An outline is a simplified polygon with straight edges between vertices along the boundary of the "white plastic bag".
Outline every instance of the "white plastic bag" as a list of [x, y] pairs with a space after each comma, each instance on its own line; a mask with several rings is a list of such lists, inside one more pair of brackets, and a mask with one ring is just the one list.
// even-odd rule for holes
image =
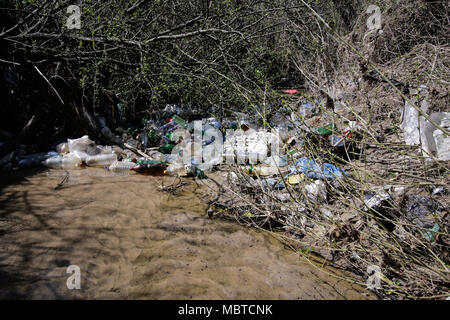
[[67, 140], [69, 152], [79, 151], [87, 153], [92, 153], [92, 150], [95, 149], [95, 143], [91, 140], [90, 140], [88, 135], [86, 135], [78, 139], [69, 139]]
[[325, 202], [327, 199], [326, 186], [324, 182], [320, 180], [317, 180], [313, 183], [305, 186], [305, 188], [307, 192], [307, 196], [314, 201]]
[[69, 150], [68, 143], [66, 142], [62, 143], [61, 143], [56, 146], [56, 151], [60, 154], [65, 154], [69, 152]]

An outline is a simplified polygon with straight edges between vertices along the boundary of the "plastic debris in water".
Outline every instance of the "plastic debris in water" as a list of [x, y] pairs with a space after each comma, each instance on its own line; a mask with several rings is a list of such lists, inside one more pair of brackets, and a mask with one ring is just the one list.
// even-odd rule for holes
[[323, 166], [318, 165], [314, 160], [306, 158], [301, 158], [296, 161], [294, 166], [289, 167], [290, 171], [290, 176], [299, 173], [304, 173], [308, 177], [314, 179], [327, 179], [331, 180], [333, 179], [342, 177], [347, 175], [344, 170], [340, 169], [333, 165], [328, 163], [324, 163]]

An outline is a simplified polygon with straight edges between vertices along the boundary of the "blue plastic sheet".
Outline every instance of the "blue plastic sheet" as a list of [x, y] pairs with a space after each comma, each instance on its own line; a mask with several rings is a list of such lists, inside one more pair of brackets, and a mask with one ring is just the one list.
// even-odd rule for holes
[[262, 180], [262, 184], [265, 188], [266, 189], [271, 188], [277, 190], [281, 190], [285, 188], [285, 186], [283, 182], [282, 181], [278, 181], [278, 179], [271, 178], [267, 178], [267, 179]]
[[318, 180], [319, 179], [324, 179], [331, 180], [337, 178], [344, 177], [342, 176], [347, 175], [344, 170], [340, 169], [333, 165], [328, 163], [324, 163], [323, 166], [318, 165], [314, 160], [307, 158], [301, 158], [296, 161], [295, 165], [289, 167], [290, 173], [289, 175], [300, 173], [304, 173], [307, 177]]

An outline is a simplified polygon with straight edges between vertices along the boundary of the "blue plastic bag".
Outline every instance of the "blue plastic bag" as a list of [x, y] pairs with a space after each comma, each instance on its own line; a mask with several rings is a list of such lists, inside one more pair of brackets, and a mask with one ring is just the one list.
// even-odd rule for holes
[[342, 170], [333, 165], [328, 163], [324, 163], [323, 167], [317, 164], [314, 160], [306, 158], [301, 158], [296, 161], [295, 165], [290, 167], [290, 175], [300, 173], [304, 173], [308, 177], [316, 180], [319, 179], [326, 179], [330, 180], [342, 177], [347, 174]]

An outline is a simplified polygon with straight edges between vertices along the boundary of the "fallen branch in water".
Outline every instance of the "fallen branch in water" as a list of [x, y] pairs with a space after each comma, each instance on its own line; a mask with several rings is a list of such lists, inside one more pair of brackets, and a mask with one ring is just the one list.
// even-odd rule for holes
[[69, 173], [66, 169], [65, 174], [63, 178], [54, 188], [54, 190], [57, 190], [61, 188], [64, 184], [68, 182], [69, 178]]
[[150, 159], [151, 157], [143, 152], [126, 143], [122, 144], [127, 148], [132, 151], [136, 154], [140, 155], [146, 158]]
[[[172, 184], [167, 186], [162, 185], [158, 187], [158, 191], [163, 192], [167, 192], [174, 195], [175, 194], [178, 192], [180, 188], [187, 184], [187, 183], [182, 180], [181, 177], [176, 177], [175, 178]], [[178, 183], [174, 183], [177, 178], [179, 178], [179, 179]]]

